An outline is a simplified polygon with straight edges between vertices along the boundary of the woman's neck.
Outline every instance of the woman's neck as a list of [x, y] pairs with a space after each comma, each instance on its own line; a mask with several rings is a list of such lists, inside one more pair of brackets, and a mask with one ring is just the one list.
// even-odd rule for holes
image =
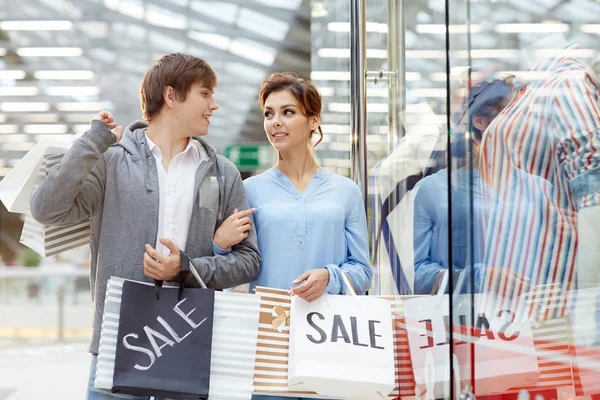
[[300, 181], [302, 178], [315, 175], [319, 167], [310, 151], [304, 152], [280, 152], [279, 156], [279, 160], [275, 166], [280, 171], [289, 178], [294, 181]]

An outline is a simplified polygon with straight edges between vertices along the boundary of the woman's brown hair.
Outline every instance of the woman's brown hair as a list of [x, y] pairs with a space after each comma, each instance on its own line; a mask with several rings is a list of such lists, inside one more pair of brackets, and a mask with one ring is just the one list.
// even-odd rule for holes
[[[287, 90], [295, 97], [303, 114], [308, 117], [320, 117], [322, 110], [322, 97], [313, 83], [307, 80], [300, 78], [297, 74], [290, 72], [277, 72], [272, 74], [263, 81], [259, 95], [259, 104], [263, 109], [268, 96], [272, 93]], [[323, 130], [319, 124], [318, 129], [321, 138], [314, 144], [315, 148], [323, 139]], [[311, 137], [316, 132], [312, 132]]]

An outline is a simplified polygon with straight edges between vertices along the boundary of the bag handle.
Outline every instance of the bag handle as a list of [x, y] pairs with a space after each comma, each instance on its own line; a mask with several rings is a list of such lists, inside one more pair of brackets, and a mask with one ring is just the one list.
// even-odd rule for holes
[[351, 296], [356, 297], [357, 297], [357, 295], [351, 282], [346, 272], [344, 271], [342, 271], [342, 275], [343, 281], [346, 287], [346, 293], [349, 293]]
[[[437, 276], [433, 286], [429, 295], [436, 296], [436, 302], [435, 300], [436, 309], [440, 307], [443, 299], [443, 295], [445, 294], [449, 286], [449, 271], [445, 269], [440, 271]], [[454, 304], [458, 304], [458, 297], [460, 294], [460, 288], [464, 287], [464, 282], [466, 278], [466, 274], [461, 272], [465, 270], [458, 270], [453, 275], [453, 279], [458, 275], [457, 281], [453, 283], [454, 288], [452, 293], [453, 299]]]
[[[181, 263], [181, 270], [177, 278], [179, 285], [178, 296], [178, 300], [181, 300], [182, 297], [186, 279], [190, 271], [198, 282], [201, 288], [206, 289], [207, 287], [191, 263], [188, 256], [182, 251], [180, 251]], [[161, 298], [160, 297], [160, 290], [164, 282], [160, 280], [154, 280], [155, 284], [155, 291], [157, 299]]]

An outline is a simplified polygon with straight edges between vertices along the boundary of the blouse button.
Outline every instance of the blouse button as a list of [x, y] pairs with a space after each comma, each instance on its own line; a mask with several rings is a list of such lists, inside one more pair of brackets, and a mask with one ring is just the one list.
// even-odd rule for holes
[[303, 240], [301, 238], [299, 241], [300, 244], [303, 244]]

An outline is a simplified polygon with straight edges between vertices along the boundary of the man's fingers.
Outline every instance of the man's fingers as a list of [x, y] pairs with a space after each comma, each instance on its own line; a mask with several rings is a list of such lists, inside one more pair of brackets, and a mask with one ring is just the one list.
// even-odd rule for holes
[[145, 253], [144, 256], [144, 264], [149, 268], [158, 272], [162, 272], [163, 268], [163, 264], [160, 263], [154, 259], [147, 253]]
[[114, 120], [112, 113], [106, 110], [103, 110], [97, 114], [94, 118], [102, 121], [106, 123], [111, 122]]
[[167, 247], [170, 251], [170, 254], [175, 254], [179, 252], [179, 248], [178, 247], [172, 240], [165, 238], [160, 238], [159, 240], [161, 244], [162, 244]]
[[242, 225], [240, 228], [242, 232], [247, 232], [251, 229], [252, 225], [249, 223], [248, 224]]
[[156, 260], [160, 260], [162, 254], [161, 254], [149, 244], [146, 244], [145, 247], [146, 253], [150, 255], [150, 257], [151, 257]]

